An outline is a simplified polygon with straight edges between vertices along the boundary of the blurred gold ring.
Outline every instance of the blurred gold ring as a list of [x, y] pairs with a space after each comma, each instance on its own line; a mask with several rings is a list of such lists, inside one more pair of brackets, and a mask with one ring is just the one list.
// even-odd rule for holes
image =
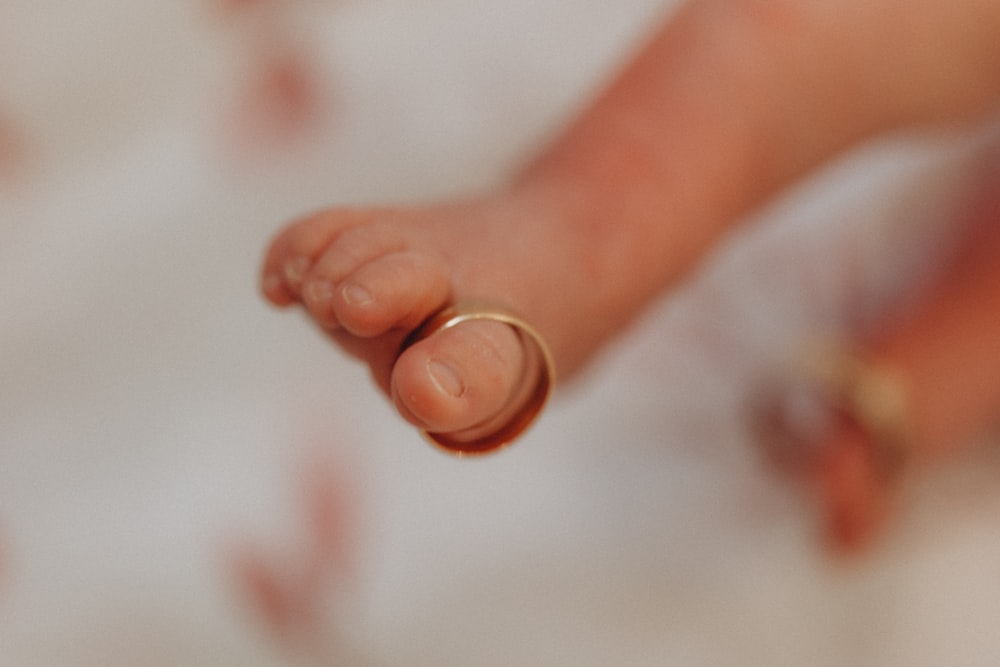
[[840, 414], [853, 422], [868, 435], [874, 458], [883, 476], [890, 478], [897, 475], [910, 456], [910, 443], [912, 439], [912, 413], [908, 388], [902, 378], [892, 368], [864, 356], [847, 345], [831, 345], [813, 355], [806, 369], [808, 375], [825, 387]]
[[[431, 316], [409, 335], [401, 346], [400, 355], [412, 345], [437, 333], [469, 321], [488, 320], [508, 325], [516, 332], [526, 353], [525, 368], [531, 370], [536, 377], [533, 386], [526, 393], [524, 401], [509, 420], [487, 434], [466, 441], [446, 433], [422, 432], [431, 442], [458, 456], [488, 453], [511, 443], [531, 425], [542, 411], [550, 396], [555, 382], [555, 364], [547, 344], [539, 332], [524, 320], [507, 310], [497, 306], [473, 302], [449, 306]], [[532, 370], [530, 364], [538, 367]]]

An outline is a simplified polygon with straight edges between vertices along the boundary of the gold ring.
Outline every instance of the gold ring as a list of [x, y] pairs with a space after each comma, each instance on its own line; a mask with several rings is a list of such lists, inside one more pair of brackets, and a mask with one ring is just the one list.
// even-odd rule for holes
[[497, 306], [473, 302], [451, 305], [431, 316], [409, 335], [402, 344], [399, 355], [414, 344], [435, 334], [465, 322], [477, 320], [489, 320], [509, 325], [517, 334], [527, 355], [525, 367], [537, 372], [524, 374], [529, 382], [534, 375], [533, 385], [513, 393], [514, 397], [524, 396], [523, 403], [509, 420], [487, 434], [465, 441], [448, 434], [423, 431], [424, 436], [434, 444], [455, 455], [462, 456], [488, 453], [510, 444], [532, 424], [544, 408], [552, 391], [555, 381], [555, 364], [547, 344], [539, 332], [529, 324], [509, 311]]
[[815, 352], [803, 368], [807, 375], [824, 387], [835, 410], [843, 417], [854, 422], [868, 436], [874, 459], [883, 477], [888, 479], [896, 476], [910, 456], [912, 414], [908, 390], [903, 380], [892, 368], [864, 356], [849, 346], [833, 344]]

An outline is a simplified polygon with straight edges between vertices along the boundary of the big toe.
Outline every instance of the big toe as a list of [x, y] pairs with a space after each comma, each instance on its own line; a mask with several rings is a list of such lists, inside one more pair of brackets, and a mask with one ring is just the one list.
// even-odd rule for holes
[[406, 349], [396, 362], [392, 377], [392, 396], [399, 413], [417, 427], [432, 433], [445, 433], [455, 440], [473, 440], [495, 429], [495, 421], [502, 420], [525, 375], [525, 351], [520, 338], [513, 328], [500, 322], [484, 320], [465, 322], [438, 332]]

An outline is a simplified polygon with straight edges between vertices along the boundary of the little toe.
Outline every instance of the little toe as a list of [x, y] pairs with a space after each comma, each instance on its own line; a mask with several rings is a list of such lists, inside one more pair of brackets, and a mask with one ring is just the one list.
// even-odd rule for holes
[[270, 270], [265, 268], [260, 281], [260, 290], [264, 297], [273, 305], [282, 307], [292, 305], [296, 300], [296, 296], [286, 285], [283, 274], [277, 270]]
[[299, 300], [303, 280], [311, 267], [311, 259], [303, 255], [282, 255], [267, 258], [261, 274], [260, 289], [265, 298], [275, 305], [280, 306], [287, 306]]
[[467, 431], [471, 440], [479, 431], [490, 428], [491, 421], [503, 415], [524, 375], [525, 353], [518, 334], [508, 325], [492, 321], [471, 321], [441, 331], [407, 349], [396, 362], [392, 376], [392, 397], [399, 413], [417, 427], [435, 433], [461, 434]]
[[275, 237], [271, 243], [264, 259], [261, 277], [261, 289], [265, 297], [277, 305], [287, 305], [301, 299], [303, 285], [315, 262], [340, 235], [370, 219], [371, 215], [358, 210], [335, 210], [316, 214], [291, 224]]

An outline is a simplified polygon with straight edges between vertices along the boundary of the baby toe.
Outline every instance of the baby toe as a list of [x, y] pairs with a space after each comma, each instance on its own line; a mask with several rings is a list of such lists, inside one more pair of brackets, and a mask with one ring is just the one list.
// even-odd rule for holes
[[343, 329], [362, 338], [378, 336], [394, 328], [412, 329], [446, 302], [451, 287], [445, 266], [434, 255], [410, 249], [406, 240], [392, 229], [373, 225], [344, 231], [314, 263], [302, 287], [303, 301], [315, 321], [329, 329]]
[[266, 260], [261, 273], [260, 284], [261, 292], [268, 301], [278, 306], [286, 306], [300, 300], [302, 283], [311, 266], [310, 258], [300, 255], [290, 255], [283, 253], [273, 253]]
[[412, 330], [446, 303], [450, 294], [450, 281], [443, 265], [433, 257], [414, 251], [404, 251], [383, 256], [360, 267], [337, 285], [331, 304], [337, 320], [346, 330], [358, 336], [367, 337], [377, 336], [393, 329]]
[[303, 285], [315, 262], [345, 231], [360, 225], [372, 216], [362, 211], [350, 210], [335, 210], [314, 215], [291, 224], [275, 237], [268, 248], [262, 267], [261, 289], [265, 297], [277, 305], [287, 305], [302, 298]]
[[407, 349], [397, 360], [392, 377], [392, 397], [399, 413], [414, 425], [431, 432], [452, 434], [460, 438], [463, 432], [468, 432], [470, 439], [493, 427], [492, 421], [503, 414], [524, 375], [525, 353], [517, 333], [509, 326], [493, 321], [470, 321], [441, 331]]

